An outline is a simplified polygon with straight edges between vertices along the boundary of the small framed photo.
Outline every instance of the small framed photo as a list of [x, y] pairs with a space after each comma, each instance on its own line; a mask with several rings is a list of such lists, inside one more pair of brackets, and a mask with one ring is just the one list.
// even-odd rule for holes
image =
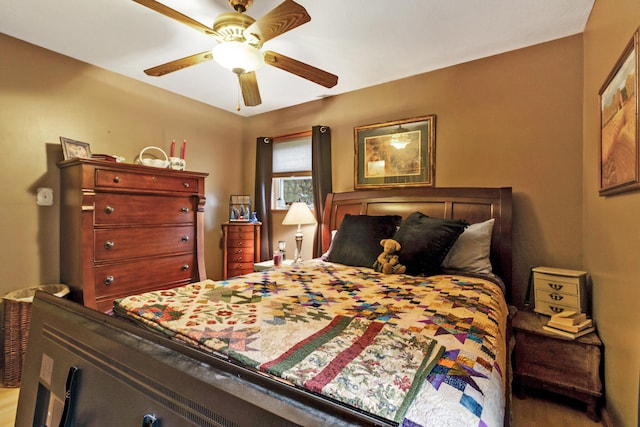
[[75, 158], [91, 158], [90, 144], [74, 140], [64, 137], [60, 137], [61, 144], [63, 150], [64, 160]]
[[435, 115], [420, 117], [358, 127], [354, 128], [355, 146], [355, 189], [419, 186], [435, 186]]

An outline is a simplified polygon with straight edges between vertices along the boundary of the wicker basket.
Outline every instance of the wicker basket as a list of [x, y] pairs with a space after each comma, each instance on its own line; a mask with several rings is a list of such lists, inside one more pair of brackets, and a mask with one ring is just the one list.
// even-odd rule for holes
[[3, 297], [4, 311], [2, 333], [3, 340], [4, 358], [2, 373], [2, 382], [4, 387], [20, 387], [21, 375], [27, 346], [31, 317], [33, 297], [38, 289], [55, 295], [59, 297], [63, 297], [69, 294], [69, 287], [62, 284], [52, 284], [26, 288], [10, 292]]

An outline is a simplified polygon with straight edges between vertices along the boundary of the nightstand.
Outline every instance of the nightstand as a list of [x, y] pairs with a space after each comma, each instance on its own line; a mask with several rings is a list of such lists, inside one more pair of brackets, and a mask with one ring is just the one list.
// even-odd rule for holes
[[[268, 260], [266, 261], [261, 262], [257, 263], [254, 263], [254, 272], [260, 272], [269, 269], [274, 268], [273, 260]], [[293, 264], [293, 260], [284, 260], [282, 264], [284, 266], [290, 266]]]
[[513, 331], [515, 339], [514, 391], [519, 398], [525, 398], [524, 387], [528, 386], [557, 393], [587, 403], [587, 416], [595, 421], [599, 420], [597, 412], [599, 400], [602, 396], [601, 364], [603, 344], [596, 332], [572, 340], [543, 330], [542, 326], [548, 321], [549, 317], [530, 311], [519, 311], [513, 319]]

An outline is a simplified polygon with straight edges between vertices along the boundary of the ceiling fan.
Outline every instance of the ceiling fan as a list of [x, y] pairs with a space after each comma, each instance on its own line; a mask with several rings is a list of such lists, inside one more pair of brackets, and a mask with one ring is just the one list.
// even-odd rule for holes
[[252, 5], [253, 0], [227, 0], [235, 11], [223, 13], [217, 16], [211, 28], [155, 0], [132, 0], [140, 4], [213, 37], [217, 42], [216, 46], [211, 50], [195, 54], [144, 70], [145, 74], [152, 76], [160, 76], [213, 59], [221, 65], [237, 74], [245, 106], [256, 106], [262, 103], [256, 77], [255, 71], [264, 64], [273, 66], [328, 88], [335, 86], [338, 80], [337, 76], [312, 66], [272, 51], [261, 51], [264, 43], [284, 33], [310, 21], [310, 17], [305, 8], [292, 0], [286, 0], [262, 17], [257, 20], [243, 13]]

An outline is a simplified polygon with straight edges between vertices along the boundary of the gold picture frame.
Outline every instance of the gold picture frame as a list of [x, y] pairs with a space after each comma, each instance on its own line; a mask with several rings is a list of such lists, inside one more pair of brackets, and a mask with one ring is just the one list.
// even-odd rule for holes
[[637, 97], [638, 83], [638, 49], [639, 33], [637, 29], [599, 91], [600, 115], [599, 174], [599, 196], [606, 196], [640, 189], [640, 157], [638, 117], [638, 101]]
[[355, 182], [353, 186], [357, 189], [420, 186], [435, 186], [435, 114], [419, 117], [363, 126], [354, 128], [355, 150]]
[[91, 154], [90, 145], [87, 143], [74, 140], [64, 137], [60, 137], [60, 139], [63, 151], [64, 160], [75, 158], [91, 158]]

